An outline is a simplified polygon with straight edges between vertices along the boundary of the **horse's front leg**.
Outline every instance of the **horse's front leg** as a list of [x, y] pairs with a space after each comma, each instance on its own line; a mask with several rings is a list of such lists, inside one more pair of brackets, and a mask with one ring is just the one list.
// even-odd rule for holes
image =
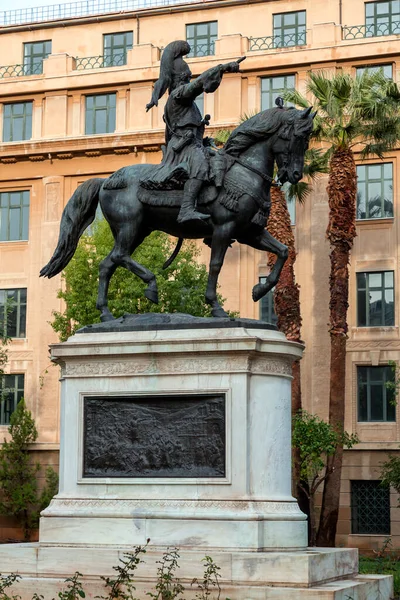
[[228, 224], [215, 228], [213, 234], [211, 242], [211, 255], [209, 269], [209, 273], [206, 293], [205, 297], [206, 301], [212, 308], [211, 313], [213, 317], [229, 317], [225, 310], [219, 305], [217, 298], [217, 288], [218, 278], [224, 259], [227, 249], [229, 246], [231, 241], [233, 230], [233, 224]]
[[277, 259], [270, 273], [266, 278], [265, 283], [259, 283], [254, 286], [252, 291], [252, 295], [254, 302], [258, 301], [270, 291], [277, 283], [283, 267], [288, 257], [288, 247], [277, 240], [265, 229], [264, 232], [258, 237], [254, 239], [238, 240], [242, 243], [245, 243], [258, 250], [270, 252], [276, 255]]

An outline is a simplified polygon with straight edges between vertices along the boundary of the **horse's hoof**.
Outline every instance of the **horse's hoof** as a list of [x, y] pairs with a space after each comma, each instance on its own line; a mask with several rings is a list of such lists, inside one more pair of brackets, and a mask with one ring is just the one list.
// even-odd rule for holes
[[261, 284], [259, 283], [254, 286], [252, 290], [252, 298], [254, 302], [256, 302], [260, 300], [265, 294], [265, 284]]
[[223, 308], [219, 307], [215, 308], [214, 307], [211, 311], [212, 317], [217, 318], [230, 318], [229, 316]]
[[144, 294], [147, 299], [156, 304], [158, 304], [158, 293], [157, 289], [151, 288], [149, 287], [145, 289]]
[[104, 313], [103, 313], [100, 318], [101, 322], [106, 322], [115, 320], [114, 316], [109, 311]]

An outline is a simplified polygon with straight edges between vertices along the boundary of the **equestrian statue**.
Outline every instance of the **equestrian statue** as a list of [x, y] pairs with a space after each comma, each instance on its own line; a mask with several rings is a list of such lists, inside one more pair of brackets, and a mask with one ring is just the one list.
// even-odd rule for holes
[[210, 68], [193, 80], [189, 67], [183, 58], [191, 51], [187, 41], [176, 41], [167, 45], [162, 54], [159, 77], [145, 110], [151, 110], [168, 89], [169, 95], [164, 109], [165, 137], [162, 162], [158, 165], [143, 164], [124, 167], [105, 179], [97, 178], [89, 179], [79, 186], [65, 207], [62, 215], [58, 244], [50, 261], [39, 274], [50, 278], [61, 272], [72, 258], [81, 235], [94, 220], [98, 203], [111, 229], [116, 243], [110, 253], [100, 264], [97, 306], [103, 321], [115, 319], [108, 308], [108, 289], [110, 280], [117, 267], [124, 267], [141, 278], [146, 283], [145, 296], [154, 303], [158, 302], [157, 282], [154, 273], [132, 259], [132, 253], [153, 230], [160, 230], [179, 239], [175, 251], [163, 267], [169, 266], [176, 256], [184, 239], [203, 239], [211, 249], [208, 282], [205, 297], [214, 317], [228, 317], [217, 299], [217, 282], [227, 249], [233, 240], [256, 249], [273, 253], [278, 257], [265, 282], [254, 286], [252, 296], [256, 302], [276, 285], [288, 253], [287, 247], [270, 235], [266, 228], [270, 209], [270, 188], [274, 184], [274, 165], [278, 165], [277, 179], [281, 185], [287, 181], [297, 184], [303, 176], [304, 156], [313, 127], [314, 114], [308, 109], [285, 108], [278, 102], [276, 108], [264, 110], [242, 123], [233, 131], [222, 149], [217, 149], [212, 139], [203, 136], [210, 117], [201, 115], [195, 99], [202, 93], [212, 93], [219, 87], [225, 73], [237, 73], [244, 58]]

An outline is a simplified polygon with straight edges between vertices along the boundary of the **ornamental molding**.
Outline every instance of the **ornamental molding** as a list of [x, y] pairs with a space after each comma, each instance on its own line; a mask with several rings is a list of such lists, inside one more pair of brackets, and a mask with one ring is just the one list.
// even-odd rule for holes
[[291, 502], [232, 500], [172, 500], [128, 499], [124, 500], [118, 499], [62, 499], [54, 498], [42, 514], [46, 516], [59, 515], [63, 512], [68, 512], [81, 516], [82, 513], [89, 513], [98, 512], [104, 514], [111, 513], [117, 515], [130, 514], [134, 519], [136, 511], [140, 514], [151, 514], [162, 512], [166, 514], [175, 513], [178, 519], [183, 517], [180, 511], [191, 512], [195, 513], [199, 511], [216, 513], [221, 512], [228, 512], [235, 513], [240, 512], [260, 516], [270, 514], [305, 516], [301, 512], [296, 502]]
[[382, 340], [380, 341], [348, 341], [346, 347], [348, 351], [358, 350], [361, 351], [365, 350], [386, 349], [391, 349], [400, 350], [400, 340], [394, 340], [388, 341]]
[[137, 375], [196, 373], [243, 372], [288, 376], [292, 376], [292, 361], [284, 356], [280, 359], [274, 358], [241, 356], [231, 357], [199, 356], [170, 358], [166, 356], [152, 358], [138, 357], [133, 360], [103, 360], [79, 362], [66, 362], [62, 368], [62, 377], [93, 377]]

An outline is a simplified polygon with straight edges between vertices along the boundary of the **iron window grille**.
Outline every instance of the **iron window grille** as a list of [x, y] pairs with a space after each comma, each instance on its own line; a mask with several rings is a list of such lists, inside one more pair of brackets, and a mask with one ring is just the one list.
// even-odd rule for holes
[[187, 57], [199, 57], [213, 55], [215, 54], [215, 40], [217, 39], [218, 31], [218, 22], [216, 21], [191, 24], [186, 25], [186, 41], [191, 45], [191, 50]]
[[24, 43], [24, 57], [23, 61], [24, 65], [24, 75], [43, 74], [43, 60], [47, 58], [51, 54], [52, 46], [51, 40], [47, 40], [45, 41]]
[[111, 133], [115, 131], [116, 123], [116, 93], [106, 94], [86, 96], [86, 102], [85, 135]]
[[295, 12], [292, 12], [276, 14], [273, 17], [273, 27], [274, 47], [285, 47], [305, 45], [306, 43], [306, 11], [299, 11]]
[[356, 76], [360, 77], [366, 72], [370, 73], [370, 74], [378, 72], [382, 70], [384, 76], [388, 79], [393, 79], [393, 64], [379, 64], [377, 65], [368, 65], [356, 68]]
[[[273, 325], [277, 325], [277, 316], [274, 309], [274, 290], [272, 289], [260, 300], [259, 307], [259, 316], [260, 320], [269, 323]], [[266, 283], [266, 277], [259, 277], [259, 283]]]
[[392, 422], [396, 421], [395, 391], [387, 386], [389, 382], [394, 382], [394, 372], [392, 367], [388, 366], [357, 366], [357, 373], [358, 411], [358, 422]]
[[16, 409], [18, 402], [24, 397], [24, 374], [13, 374], [0, 377], [0, 425], [10, 425], [10, 418], [12, 414]]
[[389, 218], [393, 217], [393, 163], [381, 163], [379, 164], [357, 165], [357, 219], [363, 220], [364, 219]]
[[4, 192], [0, 192], [0, 242], [17, 241], [28, 241], [29, 218], [30, 193], [26, 190], [22, 191]]
[[127, 63], [127, 51], [133, 48], [133, 34], [132, 30], [127, 32], [116, 33], [103, 35], [103, 45], [104, 67], [108, 67], [126, 65]]
[[394, 271], [385, 271], [383, 272], [371, 272], [357, 273], [357, 324], [361, 327], [394, 326], [395, 322], [394, 315]]
[[3, 119], [3, 142], [8, 142], [28, 140], [32, 138], [32, 102], [19, 102], [21, 103], [5, 104], [4, 106]]
[[283, 76], [265, 77], [261, 78], [261, 111], [275, 107], [275, 101], [277, 97], [282, 95], [286, 91], [295, 89], [295, 75], [281, 75]]
[[400, 34], [400, 0], [386, 0], [388, 1], [370, 2], [365, 3], [365, 20], [366, 26], [365, 37], [382, 36], [396, 34]]
[[390, 535], [390, 489], [382, 486], [380, 481], [375, 480], [365, 481], [356, 481], [351, 481], [351, 528], [352, 534], [359, 534]]
[[0, 329], [7, 337], [16, 338], [26, 338], [26, 321], [27, 299], [27, 288], [21, 288], [19, 289], [0, 289]]

